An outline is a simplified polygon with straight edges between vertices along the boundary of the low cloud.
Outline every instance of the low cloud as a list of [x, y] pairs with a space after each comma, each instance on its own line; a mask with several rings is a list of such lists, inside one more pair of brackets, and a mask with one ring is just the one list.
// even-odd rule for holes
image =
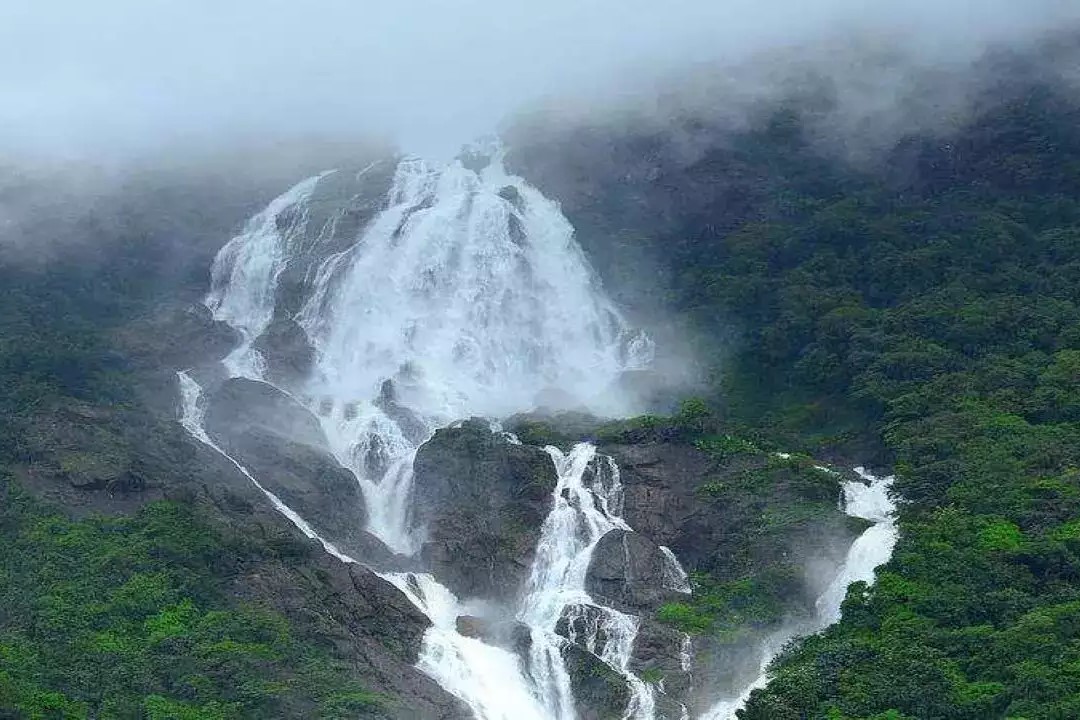
[[642, 0], [518, 2], [483, 0], [389, 2], [240, 0], [224, 3], [201, 0], [48, 0], [6, 3], [0, 9], [0, 151], [9, 158], [50, 156], [110, 163], [142, 156], [261, 140], [271, 153], [275, 143], [310, 138], [389, 138], [411, 151], [443, 155], [477, 135], [490, 132], [519, 108], [564, 103], [598, 112], [636, 102], [650, 102], [659, 81], [683, 70], [743, 61], [764, 52], [857, 33], [871, 44], [900, 42], [914, 54], [943, 64], [973, 55], [988, 43], [1023, 38], [1080, 18], [1080, 10], [1072, 0], [911, 0], [881, 3], [847, 0], [807, 3], [800, 0], [674, 0], [665, 4]]

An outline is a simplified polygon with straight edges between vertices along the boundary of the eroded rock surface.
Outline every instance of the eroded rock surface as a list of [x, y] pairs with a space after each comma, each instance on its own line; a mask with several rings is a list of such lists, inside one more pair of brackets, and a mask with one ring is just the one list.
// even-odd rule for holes
[[314, 415], [293, 398], [268, 384], [240, 378], [226, 380], [209, 399], [205, 417], [205, 426], [209, 435], [257, 478], [261, 484], [304, 518], [325, 538], [351, 556], [364, 561], [385, 562], [390, 554], [380, 541], [364, 531], [366, 516], [362, 492], [354, 475], [341, 466], [329, 451], [323, 431]]
[[414, 466], [418, 521], [427, 528], [428, 539], [421, 553], [432, 565], [438, 577], [459, 596], [506, 600], [517, 594], [527, 578], [541, 528], [551, 504], [551, 495], [557, 479], [551, 456], [539, 448], [511, 443], [503, 434], [493, 432], [486, 421], [474, 419], [440, 430], [418, 450]]

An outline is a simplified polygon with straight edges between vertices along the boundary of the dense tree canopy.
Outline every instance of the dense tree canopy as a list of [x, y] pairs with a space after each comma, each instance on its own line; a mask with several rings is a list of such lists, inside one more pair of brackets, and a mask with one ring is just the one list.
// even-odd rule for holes
[[782, 111], [762, 133], [744, 136], [722, 163], [763, 161], [769, 166], [769, 194], [751, 218], [730, 231], [716, 234], [696, 224], [681, 226], [675, 263], [681, 304], [707, 324], [737, 320], [744, 342], [722, 377], [728, 417], [795, 441], [848, 449], [877, 445], [877, 456], [896, 465], [902, 540], [873, 588], [852, 588], [841, 624], [790, 649], [775, 665], [775, 679], [741, 714], [747, 720], [814, 718], [906, 718], [953, 720], [1001, 717], [1047, 720], [1080, 717], [1080, 353], [1080, 105], [1054, 88], [1035, 85], [986, 111], [945, 137], [911, 137], [897, 146], [887, 166], [910, 168], [901, 175], [818, 167], [822, 161], [791, 115]]
[[[546, 189], [559, 197], [610, 286], [631, 307], [663, 301], [675, 317], [690, 318], [713, 369], [708, 391], [728, 431], [794, 451], [894, 467], [902, 538], [874, 588], [853, 587], [840, 624], [789, 649], [774, 666], [775, 679], [741, 712], [744, 720], [1056, 719], [1080, 717], [1080, 364], [1080, 101], [1074, 86], [1060, 81], [1046, 55], [990, 54], [972, 73], [977, 93], [970, 112], [950, 125], [901, 137], [884, 153], [849, 163], [864, 137], [822, 139], [839, 108], [827, 82], [757, 110], [743, 131], [713, 124], [707, 115], [681, 120], [673, 142], [671, 130], [575, 128], [521, 149], [516, 160]], [[708, 628], [710, 618], [685, 614], [673, 618]], [[643, 279], [635, 270], [643, 257], [652, 265]], [[686, 161], [685, 145], [705, 148]]]

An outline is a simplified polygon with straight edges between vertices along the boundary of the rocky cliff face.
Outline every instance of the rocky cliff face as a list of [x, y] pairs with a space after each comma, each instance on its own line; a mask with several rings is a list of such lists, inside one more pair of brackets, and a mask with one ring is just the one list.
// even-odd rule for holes
[[[403, 594], [362, 566], [345, 564], [327, 555], [318, 544], [308, 540], [227, 460], [190, 438], [176, 422], [134, 411], [68, 403], [42, 415], [33, 434], [34, 451], [29, 462], [16, 468], [18, 480], [35, 494], [75, 513], [129, 513], [149, 502], [162, 499], [194, 504], [215, 529], [244, 549], [230, 572], [230, 589], [238, 601], [268, 606], [284, 614], [303, 637], [314, 639], [337, 658], [346, 661], [360, 684], [391, 699], [379, 716], [404, 720], [463, 720], [470, 716], [458, 701], [413, 667], [428, 621]], [[274, 477], [283, 492], [294, 482], [299, 501], [334, 506], [334, 492], [349, 498], [348, 484], [321, 454], [309, 449], [310, 455], [298, 455], [276, 445], [276, 459], [302, 464], [315, 459], [314, 467], [282, 469]], [[319, 484], [320, 471], [342, 486]], [[229, 397], [254, 390], [246, 387], [225, 393]], [[278, 398], [262, 393], [262, 402], [281, 402]], [[246, 448], [247, 435], [240, 433], [240, 445]]]
[[654, 668], [676, 681], [666, 687], [679, 688], [691, 710], [704, 711], [719, 688], [734, 689], [744, 685], [758, 675], [761, 642], [780, 626], [814, 615], [814, 601], [824, 589], [820, 579], [832, 577], [851, 543], [864, 526], [841, 513], [837, 507], [841, 474], [807, 458], [765, 453], [747, 446], [738, 451], [709, 449], [707, 441], [695, 444], [646, 438], [640, 442], [617, 442], [602, 447], [620, 463], [625, 490], [625, 518], [641, 533], [670, 548], [682, 560], [690, 574], [702, 578], [694, 597], [676, 600], [686, 608], [698, 607], [698, 594], [716, 604], [712, 611], [721, 619], [708, 628], [683, 628], [692, 634], [692, 673], [684, 673], [684, 649], [677, 646], [680, 623], [656, 623], [658, 604], [639, 637], [635, 654], [641, 664]]
[[363, 530], [366, 520], [363, 497], [355, 477], [338, 463], [329, 450], [323, 431], [315, 416], [297, 401], [271, 385], [241, 378], [234, 378], [224, 381], [211, 396], [206, 413], [205, 424], [207, 431], [216, 442], [257, 477], [263, 486], [312, 523], [320, 535], [351, 556], [385, 565], [391, 554], [379, 540]]
[[511, 442], [505, 435], [493, 432], [487, 420], [471, 419], [452, 427], [441, 429], [418, 451], [414, 465], [417, 494], [417, 518], [426, 529], [428, 539], [421, 553], [451, 589], [461, 596], [507, 601], [518, 594], [525, 583], [544, 518], [549, 510], [556, 479], [552, 459], [540, 448]]
[[[482, 600], [454, 620], [458, 632], [529, 657], [532, 639], [514, 610], [525, 592], [542, 527], [553, 507], [558, 474], [547, 446], [590, 440], [620, 468], [600, 484], [622, 487], [611, 495], [612, 513], [626, 520], [598, 540], [585, 573], [585, 590], [597, 602], [631, 617], [637, 631], [626, 668], [599, 659], [608, 637], [595, 607], [571, 605], [556, 628], [581, 720], [620, 719], [632, 694], [625, 670], [653, 686], [658, 718], [673, 720], [697, 705], [702, 684], [731, 682], [755, 661], [744, 652], [788, 614], [803, 612], [815, 592], [800, 570], [812, 558], [829, 564], [851, 533], [836, 508], [838, 480], [807, 465], [757, 451], [717, 452], [700, 439], [666, 432], [621, 433], [583, 413], [514, 421], [520, 440], [493, 429], [488, 419], [464, 419], [434, 432], [401, 399], [394, 381], [387, 379], [371, 402], [416, 450], [413, 472], [416, 499], [410, 509], [424, 532], [423, 547], [407, 568], [430, 571], [460, 598]], [[204, 389], [205, 428], [210, 438], [337, 548], [381, 570], [405, 565], [364, 529], [369, 513], [356, 477], [329, 450], [319, 398], [308, 397], [316, 352], [295, 317], [321, 263], [346, 248], [383, 202], [393, 163], [356, 173], [336, 173], [319, 186], [299, 218], [285, 212], [273, 220], [290, 244], [290, 260], [278, 279], [274, 315], [250, 341], [265, 363], [265, 382], [227, 377], [220, 361], [242, 339], [198, 304], [187, 308], [168, 303], [117, 329], [114, 337], [137, 402], [115, 408], [92, 402], [57, 402], [40, 408], [30, 426], [19, 476], [29, 489], [78, 513], [125, 513], [159, 498], [196, 504], [217, 527], [251, 551], [230, 570], [230, 590], [238, 601], [272, 607], [350, 666], [364, 687], [392, 698], [386, 717], [449, 720], [467, 715], [463, 705], [415, 668], [429, 621], [402, 593], [364, 566], [342, 563], [306, 539], [231, 462], [191, 439], [176, 423], [176, 370], [189, 370]], [[695, 603], [724, 615], [710, 626], [688, 627], [672, 619], [671, 607], [701, 610]], [[627, 392], [651, 398], [653, 381], [641, 371], [621, 378]], [[759, 595], [780, 608], [770, 614], [743, 613], [742, 604], [760, 601]], [[672, 571], [672, 552], [698, 580], [691, 595], [685, 578]], [[604, 461], [587, 467], [585, 487], [612, 470]], [[560, 387], [541, 395], [559, 405], [573, 405]], [[736, 584], [754, 591], [746, 597], [731, 593]]]
[[[678, 718], [684, 706], [701, 708], [703, 688], [740, 682], [756, 668], [755, 643], [788, 613], [804, 612], [816, 592], [799, 571], [810, 559], [834, 564], [854, 531], [836, 508], [839, 479], [807, 468], [806, 463], [758, 452], [718, 454], [669, 432], [612, 432], [590, 417], [578, 413], [562, 420], [519, 419], [512, 425], [523, 441], [493, 430], [488, 420], [470, 419], [439, 430], [421, 446], [415, 457], [416, 516], [427, 532], [419, 561], [460, 597], [484, 599], [493, 610], [482, 618], [459, 617], [458, 630], [528, 656], [529, 634], [506, 614], [524, 590], [544, 519], [550, 511], [557, 473], [543, 445], [600, 439], [600, 451], [616, 460], [623, 491], [620, 513], [634, 531], [612, 530], [598, 543], [587, 571], [587, 591], [598, 601], [639, 618], [629, 669], [664, 691], [655, 693], [658, 717]], [[402, 700], [393, 718], [452, 718], [465, 713], [459, 702], [413, 668], [428, 621], [401, 593], [363, 567], [343, 565], [303, 539], [228, 462], [185, 437], [163, 411], [144, 410], [140, 420], [122, 410], [75, 405], [57, 408], [38, 423], [36, 462], [24, 472], [35, 491], [86, 511], [125, 512], [151, 499], [182, 497], [207, 506], [221, 525], [262, 542], [305, 548], [294, 562], [260, 560], [236, 575], [236, 597], [270, 604], [352, 663], [366, 686]], [[396, 559], [363, 529], [366, 511], [356, 480], [330, 453], [320, 422], [299, 400], [265, 382], [224, 378], [209, 365], [199, 372], [208, 380], [205, 426], [212, 437], [324, 536], [353, 556], [390, 567]], [[721, 583], [776, 576], [789, 597], [781, 615], [698, 636], [689, 645], [685, 628], [664, 619], [664, 607], [695, 602], [680, 586], [661, 547], [668, 546], [688, 570]], [[599, 720], [620, 715], [630, 694], [624, 678], [580, 644], [568, 642], [563, 649], [581, 719]], [[288, 342], [288, 323], [275, 321], [280, 328], [260, 339], [267, 361], [299, 376], [306, 352], [300, 343]], [[196, 311], [169, 317], [191, 327], [198, 346], [219, 352], [232, 337]], [[377, 400], [404, 430], [421, 431], [388, 383]], [[566, 618], [559, 630], [567, 637], [584, 637], [590, 618]], [[153, 372], [140, 375], [147, 388], [156, 387]], [[139, 348], [157, 347], [144, 331]], [[165, 409], [161, 388], [148, 392]], [[194, 360], [181, 352], [171, 362]]]

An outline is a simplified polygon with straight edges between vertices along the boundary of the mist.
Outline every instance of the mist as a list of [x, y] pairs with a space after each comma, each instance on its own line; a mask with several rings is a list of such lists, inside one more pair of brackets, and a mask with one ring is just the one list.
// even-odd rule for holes
[[596, 111], [649, 101], [659, 82], [675, 73], [743, 62], [777, 49], [857, 37], [873, 46], [898, 43], [928, 62], [956, 62], [977, 54], [990, 43], [1021, 41], [1080, 18], [1080, 8], [1068, 0], [923, 0], [870, 4], [860, 0], [832, 0], [811, 4], [790, 0], [677, 0], [668, 3], [614, 0], [513, 3], [484, 0], [361, 3], [329, 0], [308, 3], [109, 0], [94, 3], [17, 0], [0, 7], [0, 153], [10, 161], [47, 158], [110, 164], [258, 141], [271, 152], [276, 144], [315, 140], [393, 142], [406, 151], [439, 157], [451, 155], [464, 141], [495, 131], [512, 113], [534, 106]]

